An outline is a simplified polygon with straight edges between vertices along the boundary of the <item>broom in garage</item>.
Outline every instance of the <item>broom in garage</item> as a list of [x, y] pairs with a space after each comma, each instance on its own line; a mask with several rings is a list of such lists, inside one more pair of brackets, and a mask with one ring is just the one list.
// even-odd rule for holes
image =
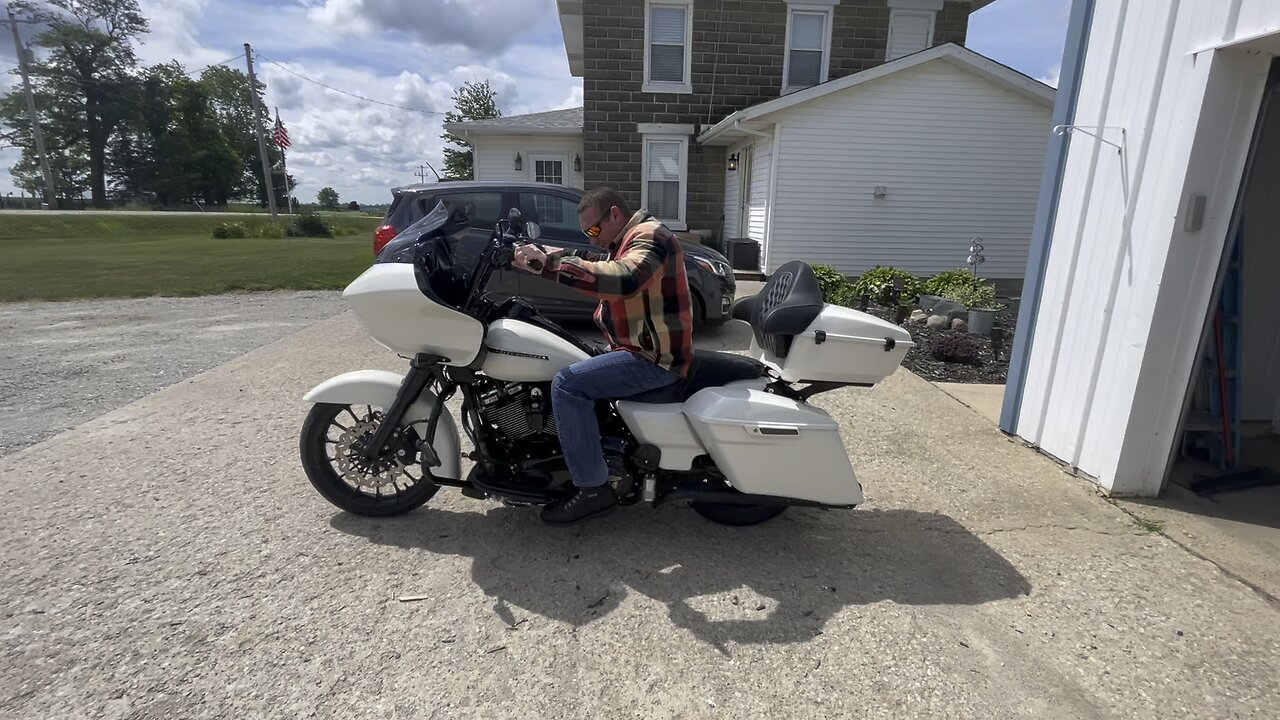
[[[1245, 470], [1228, 471], [1216, 477], [1197, 475], [1189, 488], [1198, 495], [1207, 496], [1216, 493], [1271, 485], [1280, 483], [1280, 475], [1265, 468], [1256, 467]], [[1222, 324], [1222, 312], [1218, 309], [1214, 317], [1215, 348], [1217, 356], [1216, 369], [1219, 392], [1225, 464], [1227, 468], [1235, 467], [1235, 451], [1230, 420], [1231, 405], [1227, 390], [1227, 383]]]

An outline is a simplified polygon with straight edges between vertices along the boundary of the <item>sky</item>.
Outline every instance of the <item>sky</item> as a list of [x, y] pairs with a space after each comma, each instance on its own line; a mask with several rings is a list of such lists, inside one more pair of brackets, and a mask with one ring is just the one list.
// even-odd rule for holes
[[[490, 80], [504, 116], [581, 106], [583, 84], [569, 73], [554, 0], [138, 0], [151, 28], [136, 52], [146, 65], [178, 60], [191, 72], [242, 53], [246, 41], [254, 47], [258, 77], [266, 84], [266, 101], [286, 125], [292, 145], [287, 154], [288, 171], [298, 180], [297, 198], [311, 202], [321, 187], [335, 187], [343, 202], [386, 203], [394, 186], [417, 181], [415, 174], [424, 160], [439, 170], [442, 164], [441, 113], [452, 108], [452, 89], [467, 80]], [[997, 0], [970, 17], [967, 47], [1056, 87], [1071, 0]], [[16, 85], [15, 52], [7, 26], [0, 28], [0, 93]], [[7, 170], [19, 158], [17, 149], [0, 149], [0, 194], [17, 191]], [[388, 107], [334, 92], [306, 79], [402, 108]], [[227, 64], [244, 69], [241, 56]]]

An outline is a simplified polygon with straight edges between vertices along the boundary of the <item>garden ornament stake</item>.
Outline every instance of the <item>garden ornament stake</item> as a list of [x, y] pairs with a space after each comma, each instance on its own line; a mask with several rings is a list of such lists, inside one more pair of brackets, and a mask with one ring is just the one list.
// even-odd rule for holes
[[1000, 327], [992, 327], [990, 334], [990, 340], [993, 354], [996, 361], [1000, 360], [1004, 338], [1004, 330]]
[[967, 262], [970, 266], [975, 279], [977, 276], [977, 266], [985, 262], [985, 258], [982, 254], [983, 246], [979, 237], [974, 237], [971, 242]]

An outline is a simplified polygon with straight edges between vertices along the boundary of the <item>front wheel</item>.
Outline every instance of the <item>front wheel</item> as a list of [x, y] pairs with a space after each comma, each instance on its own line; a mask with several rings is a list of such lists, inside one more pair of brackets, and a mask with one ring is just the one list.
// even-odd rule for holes
[[711, 521], [728, 526], [748, 526], [763, 523], [781, 514], [786, 509], [786, 505], [753, 505], [727, 504], [703, 502], [694, 502], [690, 505], [697, 513]]
[[303, 426], [300, 439], [301, 462], [309, 481], [324, 498], [342, 510], [364, 516], [387, 516], [407, 513], [428, 501], [439, 489], [417, 461], [417, 436], [412, 428], [400, 428], [393, 437], [390, 457], [371, 462], [361, 454], [365, 442], [372, 439], [381, 422], [382, 412], [372, 406], [317, 403], [310, 409]]

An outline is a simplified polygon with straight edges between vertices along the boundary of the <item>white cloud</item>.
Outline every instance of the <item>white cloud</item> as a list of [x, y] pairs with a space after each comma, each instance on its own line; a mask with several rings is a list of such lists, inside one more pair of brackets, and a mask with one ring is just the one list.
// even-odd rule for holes
[[320, 25], [342, 30], [358, 37], [368, 37], [379, 31], [397, 31], [405, 33], [428, 45], [461, 45], [487, 55], [497, 54], [513, 44], [522, 31], [534, 25], [554, 10], [554, 4], [548, 0], [411, 0], [306, 0], [309, 16]]
[[1046, 74], [1037, 78], [1041, 82], [1051, 86], [1057, 89], [1060, 79], [1061, 64], [1059, 63], [1050, 68]]
[[[246, 40], [254, 46], [259, 77], [267, 85], [267, 106], [278, 109], [293, 142], [287, 156], [288, 171], [300, 181], [296, 196], [310, 202], [321, 187], [333, 186], [345, 201], [388, 202], [392, 186], [417, 181], [413, 174], [423, 161], [442, 167], [441, 115], [416, 113], [358, 100], [323, 88], [271, 64], [272, 59], [295, 72], [337, 88], [387, 103], [442, 112], [452, 108], [452, 89], [466, 80], [490, 80], [505, 115], [581, 106], [581, 80], [570, 77], [552, 0], [423, 0], [295, 0], [295, 4], [265, 8], [255, 0], [139, 0], [152, 28], [137, 53], [145, 66], [178, 58], [191, 72], [240, 52]], [[13, 188], [7, 168], [18, 160], [17, 150], [0, 150], [0, 193]], [[227, 64], [243, 69], [243, 59]]]

